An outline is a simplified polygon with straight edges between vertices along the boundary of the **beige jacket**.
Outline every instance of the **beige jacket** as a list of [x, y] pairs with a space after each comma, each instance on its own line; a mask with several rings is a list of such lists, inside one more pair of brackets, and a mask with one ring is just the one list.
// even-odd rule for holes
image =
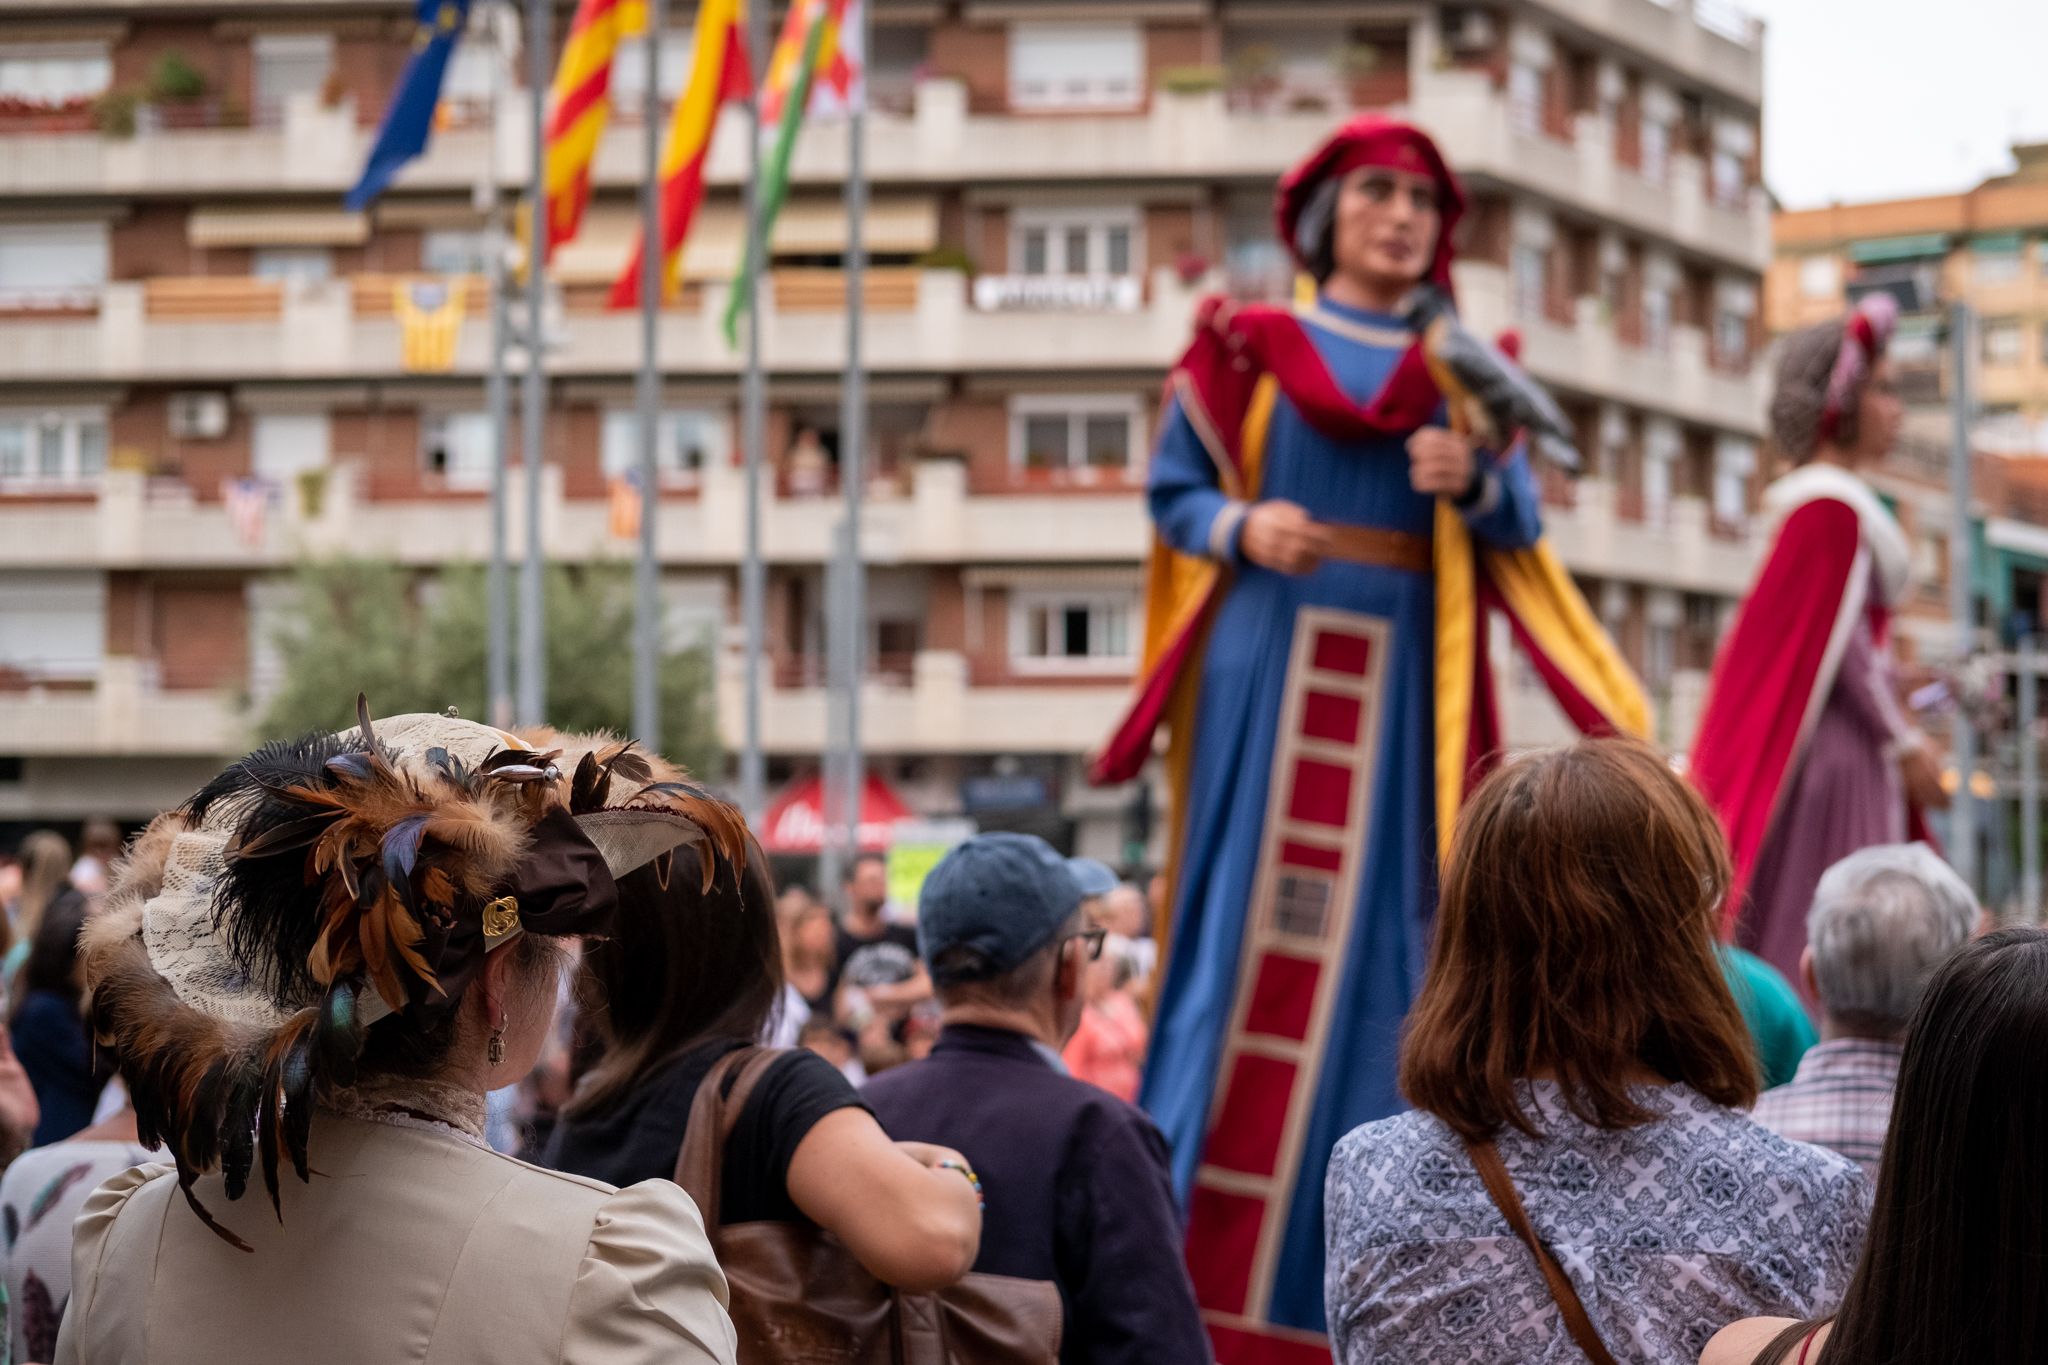
[[732, 1365], [736, 1351], [723, 1278], [692, 1200], [668, 1181], [647, 1181], [618, 1192], [604, 1183], [532, 1167], [440, 1132], [323, 1114], [311, 1130], [310, 1185], [283, 1171], [282, 1223], [273, 1214], [258, 1175], [240, 1201], [227, 1201], [219, 1175], [201, 1178], [194, 1187], [205, 1208], [255, 1249], [244, 1254], [207, 1229], [186, 1205], [169, 1165], [137, 1167], [107, 1182], [88, 1200], [75, 1227], [72, 1295], [55, 1354], [58, 1365], [325, 1365], [635, 1365]]

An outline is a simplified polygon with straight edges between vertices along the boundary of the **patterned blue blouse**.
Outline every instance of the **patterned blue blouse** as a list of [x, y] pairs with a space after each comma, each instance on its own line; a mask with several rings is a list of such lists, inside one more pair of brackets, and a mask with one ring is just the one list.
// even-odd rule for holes
[[[1763, 1315], [1809, 1318], [1835, 1311], [1861, 1248], [1871, 1190], [1860, 1168], [1828, 1151], [1784, 1139], [1682, 1085], [1631, 1087], [1632, 1097], [1659, 1117], [1633, 1130], [1599, 1130], [1568, 1112], [1554, 1082], [1532, 1082], [1528, 1112], [1547, 1136], [1540, 1142], [1509, 1128], [1495, 1142], [1533, 1225], [1569, 1277], [1601, 1337], [1618, 1361], [1693, 1363], [1713, 1334], [1734, 1319]], [[1434, 1116], [1414, 1111], [1353, 1130], [1333, 1151], [1326, 1184], [1326, 1307], [1337, 1365], [1426, 1361], [1436, 1365], [1581, 1364], [1534, 1259], [1493, 1204], [1457, 1136]]]

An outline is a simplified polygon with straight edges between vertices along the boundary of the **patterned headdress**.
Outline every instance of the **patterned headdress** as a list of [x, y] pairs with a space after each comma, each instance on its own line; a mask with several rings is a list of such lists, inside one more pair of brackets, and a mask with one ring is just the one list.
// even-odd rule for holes
[[237, 762], [142, 836], [83, 945], [96, 1039], [114, 1052], [134, 1103], [141, 1140], [170, 1149], [187, 1202], [210, 1227], [238, 1247], [248, 1247], [209, 1215], [191, 1190], [198, 1175], [219, 1168], [230, 1200], [240, 1198], [256, 1165], [276, 1209], [281, 1156], [304, 1181], [315, 1094], [352, 1086], [369, 1031], [395, 1013], [410, 1027], [428, 1027], [455, 1009], [490, 951], [520, 935], [604, 936], [617, 906], [616, 877], [696, 842], [707, 880], [721, 861], [743, 865], [750, 839], [736, 810], [654, 764], [626, 743], [589, 743], [568, 773], [560, 749], [541, 750], [501, 730], [442, 715], [405, 715], [374, 726], [360, 697], [357, 729], [268, 745]]
[[1842, 340], [1830, 375], [1816, 432], [1820, 441], [1833, 441], [1837, 436], [1844, 414], [1852, 407], [1873, 364], [1884, 352], [1897, 323], [1898, 304], [1890, 294], [1879, 291], [1866, 294], [1844, 324]]

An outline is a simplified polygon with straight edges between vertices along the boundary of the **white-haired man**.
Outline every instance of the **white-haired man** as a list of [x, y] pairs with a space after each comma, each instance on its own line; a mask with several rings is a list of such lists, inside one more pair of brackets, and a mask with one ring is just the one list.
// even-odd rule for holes
[[1977, 931], [1983, 912], [1966, 882], [1926, 845], [1914, 844], [1868, 847], [1837, 862], [1821, 877], [1808, 918], [1808, 946], [1799, 964], [1805, 986], [1822, 1005], [1821, 1042], [1807, 1052], [1791, 1082], [1766, 1092], [1755, 1105], [1754, 1118], [1782, 1136], [1827, 1147], [1877, 1173], [1892, 1104], [1905, 1026], [1935, 968]]

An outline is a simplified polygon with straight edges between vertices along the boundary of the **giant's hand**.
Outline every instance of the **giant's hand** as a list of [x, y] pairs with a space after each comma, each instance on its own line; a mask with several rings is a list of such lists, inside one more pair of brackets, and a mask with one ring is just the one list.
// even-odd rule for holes
[[1411, 485], [1416, 492], [1428, 496], [1462, 497], [1471, 490], [1477, 469], [1477, 458], [1473, 444], [1467, 437], [1441, 427], [1424, 427], [1415, 432], [1407, 442], [1410, 464]]
[[1925, 741], [1904, 751], [1898, 756], [1902, 778], [1908, 800], [1923, 810], [1947, 809], [1951, 800], [1941, 782], [1941, 766], [1931, 747]]
[[1271, 500], [1254, 504], [1246, 515], [1239, 541], [1242, 554], [1254, 564], [1290, 575], [1305, 575], [1318, 567], [1324, 555], [1325, 541], [1323, 530], [1301, 506], [1284, 500]]

